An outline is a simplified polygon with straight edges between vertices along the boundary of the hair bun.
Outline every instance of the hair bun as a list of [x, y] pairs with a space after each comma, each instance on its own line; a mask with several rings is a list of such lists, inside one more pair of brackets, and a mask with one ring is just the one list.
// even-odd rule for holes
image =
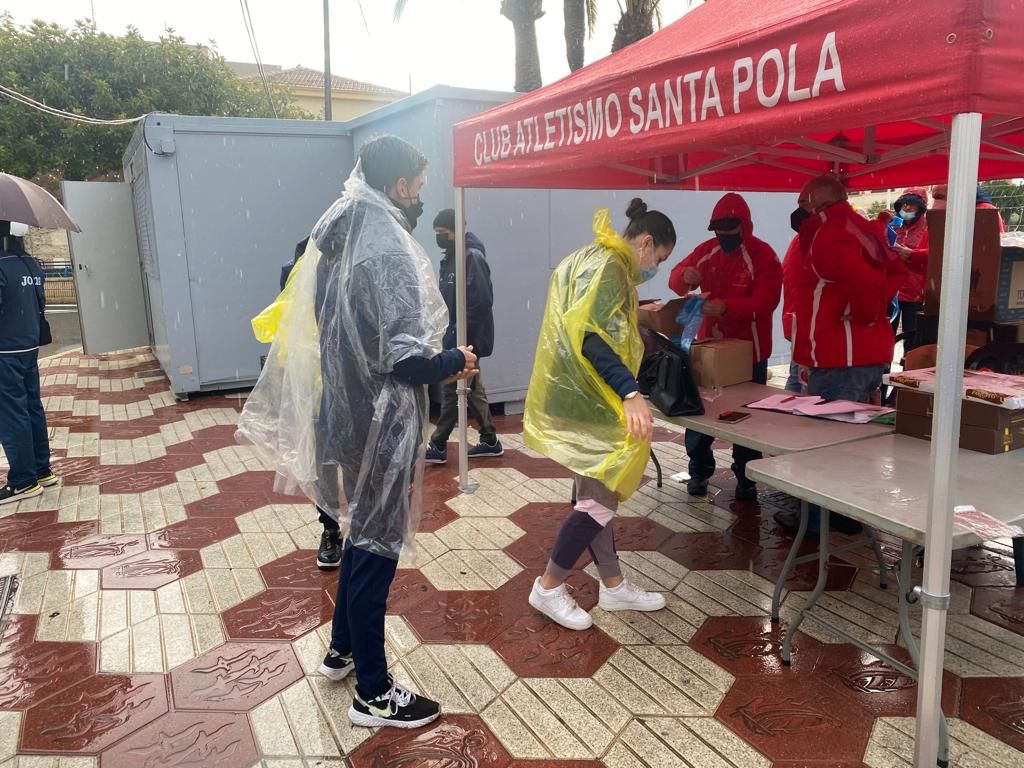
[[629, 219], [632, 220], [645, 216], [648, 211], [648, 206], [641, 198], [633, 198], [626, 209], [626, 214]]

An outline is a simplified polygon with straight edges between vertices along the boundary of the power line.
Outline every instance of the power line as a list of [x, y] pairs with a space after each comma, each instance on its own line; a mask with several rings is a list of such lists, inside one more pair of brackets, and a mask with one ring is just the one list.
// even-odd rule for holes
[[16, 102], [34, 109], [48, 115], [90, 125], [107, 125], [112, 126], [129, 124], [138, 122], [145, 118], [145, 115], [131, 118], [113, 119], [101, 119], [73, 113], [47, 105], [6, 86], [0, 85], [0, 94]]
[[257, 42], [248, 2], [248, 0], [240, 0], [240, 5], [250, 44], [256, 63], [260, 79], [262, 83], [267, 100], [276, 119], [278, 115], [272, 96], [263, 65]]

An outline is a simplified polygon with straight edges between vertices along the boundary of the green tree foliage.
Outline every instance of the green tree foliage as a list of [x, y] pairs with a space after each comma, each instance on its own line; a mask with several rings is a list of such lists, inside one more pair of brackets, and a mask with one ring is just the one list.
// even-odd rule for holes
[[[239, 80], [212, 46], [189, 45], [169, 28], [158, 42], [145, 41], [133, 27], [120, 37], [98, 32], [90, 22], [79, 21], [71, 30], [42, 20], [23, 27], [15, 25], [9, 13], [0, 14], [0, 84], [50, 106], [77, 114], [106, 119], [129, 118], [155, 111], [191, 115], [270, 117], [274, 116], [261, 85]], [[0, 96], [0, 170], [29, 178], [43, 177], [76, 180], [90, 179], [117, 173], [134, 126], [93, 126], [49, 115]], [[288, 93], [274, 88], [272, 94], [279, 117], [309, 117], [291, 104]]]
[[1019, 229], [1024, 221], [1024, 186], [1009, 180], [999, 180], [995, 181], [985, 182], [981, 185], [992, 197], [993, 202], [1000, 211], [1002, 218], [1009, 228], [1014, 230]]

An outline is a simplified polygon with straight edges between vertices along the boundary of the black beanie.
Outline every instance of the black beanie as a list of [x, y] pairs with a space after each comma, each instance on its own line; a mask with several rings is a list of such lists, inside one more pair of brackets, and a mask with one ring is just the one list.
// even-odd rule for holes
[[433, 227], [441, 227], [450, 230], [454, 232], [456, 228], [455, 225], [455, 211], [451, 208], [447, 208], [440, 211], [436, 216], [433, 222]]

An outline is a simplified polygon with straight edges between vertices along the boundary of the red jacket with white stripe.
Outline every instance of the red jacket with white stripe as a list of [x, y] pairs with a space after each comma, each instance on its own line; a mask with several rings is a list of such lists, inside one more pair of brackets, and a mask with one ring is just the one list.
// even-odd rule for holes
[[787, 249], [782, 261], [783, 283], [783, 304], [782, 319], [783, 331], [786, 339], [792, 342], [795, 334], [795, 311], [797, 295], [797, 287], [800, 281], [800, 274], [804, 268], [804, 261], [800, 246], [799, 236], [794, 236]]
[[672, 270], [669, 286], [678, 294], [685, 295], [693, 288], [684, 281], [683, 274], [691, 266], [701, 274], [700, 290], [710, 294], [709, 298], [724, 300], [727, 312], [722, 317], [706, 317], [698, 335], [698, 340], [709, 338], [729, 338], [753, 341], [753, 357], [755, 362], [766, 360], [771, 356], [773, 314], [781, 299], [782, 271], [778, 258], [771, 246], [754, 236], [750, 210], [743, 198], [735, 193], [727, 193], [715, 206], [711, 219], [741, 218], [742, 246], [729, 253], [724, 252], [715, 237], [705, 241]]
[[886, 314], [889, 304], [905, 279], [906, 271], [896, 253], [886, 246], [884, 224], [865, 220], [845, 201], [833, 205], [806, 221], [799, 232], [804, 267], [794, 279], [796, 328], [793, 356], [797, 363], [812, 368], [835, 368], [891, 364], [893, 355], [894, 335]]

